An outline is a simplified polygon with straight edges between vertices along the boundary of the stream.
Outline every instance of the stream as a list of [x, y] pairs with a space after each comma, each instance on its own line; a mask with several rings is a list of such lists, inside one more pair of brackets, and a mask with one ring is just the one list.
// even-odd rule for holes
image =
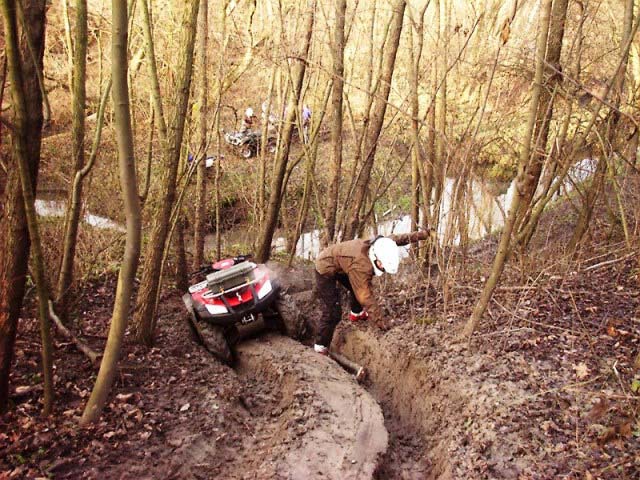
[[[470, 240], [477, 240], [502, 228], [505, 221], [505, 216], [512, 199], [516, 181], [512, 181], [505, 193], [496, 194], [483, 182], [473, 180], [466, 195], [469, 200], [466, 215], [468, 222], [468, 234]], [[450, 178], [446, 178], [443, 199], [439, 214], [438, 239], [444, 240], [453, 227], [456, 189], [456, 181]], [[367, 236], [408, 233], [411, 229], [411, 217], [405, 213], [392, 218], [395, 208], [384, 213], [374, 229], [368, 229]], [[576, 185], [586, 180], [594, 173], [597, 160], [586, 158], [572, 166], [557, 195], [565, 194], [572, 191]], [[301, 235], [296, 245], [296, 257], [307, 260], [314, 260], [320, 251], [320, 229], [315, 229]], [[229, 251], [237, 250], [239, 245], [250, 245], [256, 233], [253, 229], [245, 227], [233, 228], [223, 233], [223, 250]], [[37, 199], [35, 205], [38, 215], [45, 217], [64, 217], [66, 213], [66, 201], [54, 199]], [[84, 223], [99, 229], [108, 229], [125, 232], [123, 225], [105, 217], [86, 212], [82, 218]], [[283, 236], [275, 236], [272, 245], [275, 253], [283, 253], [287, 252], [287, 239]], [[208, 234], [205, 238], [205, 251], [215, 250], [215, 234]], [[461, 241], [457, 234], [451, 241], [455, 246]], [[408, 256], [408, 247], [403, 247], [401, 255]]]

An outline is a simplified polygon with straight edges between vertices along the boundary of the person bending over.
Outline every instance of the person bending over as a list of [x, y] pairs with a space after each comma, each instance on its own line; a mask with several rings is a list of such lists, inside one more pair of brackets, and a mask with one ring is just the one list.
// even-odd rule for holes
[[334, 244], [321, 251], [315, 263], [316, 296], [320, 299], [322, 313], [315, 340], [314, 351], [327, 356], [334, 331], [341, 318], [341, 308], [338, 287], [338, 283], [349, 291], [351, 308], [349, 319], [355, 322], [370, 318], [382, 331], [389, 329], [389, 325], [372, 291], [372, 278], [386, 273], [393, 274], [397, 273], [400, 260], [399, 246], [405, 245], [429, 238], [429, 233], [425, 231], [383, 237], [379, 236], [370, 240], [356, 239]]

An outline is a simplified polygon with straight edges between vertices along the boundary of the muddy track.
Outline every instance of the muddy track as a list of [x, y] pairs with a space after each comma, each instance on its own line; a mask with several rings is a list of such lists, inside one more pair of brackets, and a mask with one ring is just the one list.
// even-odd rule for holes
[[[265, 391], [263, 396], [259, 394], [246, 406], [250, 413], [264, 422], [260, 432], [261, 437], [253, 447], [265, 450], [259, 455], [252, 455], [253, 460], [243, 466], [243, 471], [257, 478], [324, 479], [370, 479], [387, 447], [387, 434], [381, 409], [372, 396], [331, 360], [317, 354], [294, 340], [276, 335], [268, 335], [241, 344], [238, 349], [239, 357], [238, 374], [256, 389]], [[235, 475], [242, 474], [236, 470]]]

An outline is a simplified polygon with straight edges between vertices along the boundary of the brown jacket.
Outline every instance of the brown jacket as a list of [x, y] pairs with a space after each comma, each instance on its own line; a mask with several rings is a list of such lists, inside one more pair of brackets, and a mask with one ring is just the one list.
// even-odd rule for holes
[[[347, 274], [357, 300], [367, 311], [374, 322], [382, 318], [382, 311], [372, 292], [372, 279], [374, 275], [373, 267], [368, 255], [368, 251], [373, 240], [354, 239], [332, 245], [321, 251], [315, 263], [317, 272], [322, 275], [327, 277], [342, 273]], [[400, 246], [428, 239], [429, 233], [424, 231], [405, 234], [392, 235], [388, 236]]]

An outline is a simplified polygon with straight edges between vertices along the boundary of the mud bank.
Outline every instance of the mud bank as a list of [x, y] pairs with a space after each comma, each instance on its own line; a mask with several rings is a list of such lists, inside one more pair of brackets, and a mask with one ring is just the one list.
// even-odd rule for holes
[[[464, 345], [452, 341], [440, 342], [434, 329], [433, 336], [425, 335], [425, 329], [407, 324], [382, 335], [372, 329], [363, 329], [347, 326], [340, 329], [334, 343], [337, 349], [367, 368], [370, 383], [368, 389], [380, 403], [384, 411], [386, 427], [390, 434], [390, 444], [376, 478], [429, 479], [486, 478], [516, 478], [536, 464], [531, 451], [522, 448], [522, 438], [528, 437], [532, 425], [505, 425], [504, 420], [530, 402], [531, 394], [526, 392], [526, 381], [515, 382], [500, 379], [501, 371], [485, 379], [482, 372], [493, 370], [496, 359], [480, 353], [468, 354]], [[418, 336], [422, 335], [419, 342], [407, 341]], [[520, 366], [519, 359], [514, 359], [513, 368]]]
[[451, 416], [462, 411], [467, 399], [454, 382], [448, 383], [434, 380], [434, 371], [438, 366], [429, 363], [428, 358], [416, 358], [415, 352], [402, 351], [394, 344], [366, 330], [349, 329], [342, 330], [335, 343], [338, 350], [366, 367], [368, 373], [369, 389], [384, 407], [387, 427], [395, 433], [397, 443], [406, 444], [414, 437], [409, 450], [403, 454], [396, 449], [388, 454], [385, 464], [392, 471], [386, 471], [383, 465], [377, 478], [385, 478], [392, 473], [401, 475], [397, 478], [433, 478], [444, 479], [453, 478], [448, 451], [452, 439], [450, 430]]
[[257, 395], [247, 408], [253, 416], [270, 419], [263, 427], [260, 434], [271, 446], [260, 459], [260, 464], [252, 463], [246, 473], [257, 474], [259, 478], [315, 479], [366, 479], [372, 477], [387, 447], [388, 439], [381, 408], [371, 395], [355, 381], [353, 377], [342, 370], [331, 360], [288, 338], [275, 335], [269, 335], [241, 344], [238, 349], [239, 357], [238, 374], [247, 382], [264, 389], [265, 396]]

